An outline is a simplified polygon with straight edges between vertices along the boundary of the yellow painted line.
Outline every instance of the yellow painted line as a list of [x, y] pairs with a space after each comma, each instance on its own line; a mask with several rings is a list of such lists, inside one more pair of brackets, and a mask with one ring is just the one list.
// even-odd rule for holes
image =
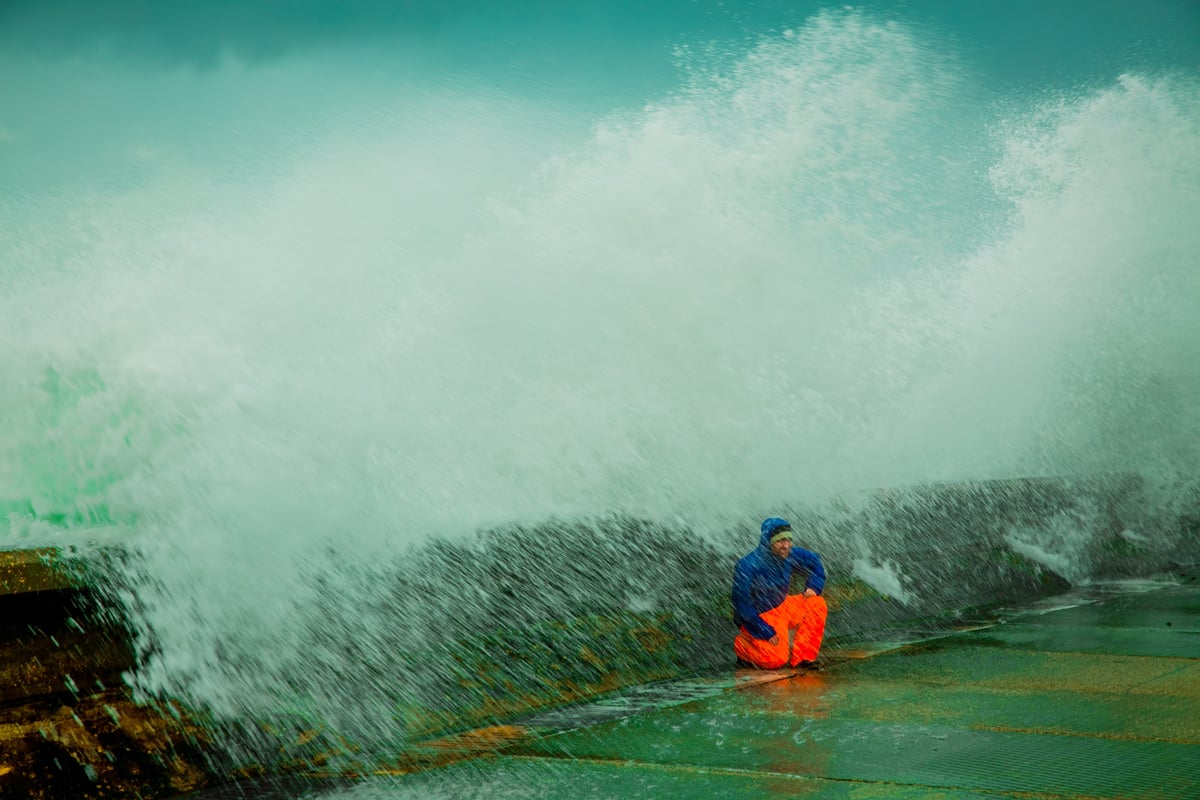
[[[719, 767], [603, 758], [570, 756], [569, 761], [609, 767], [734, 777], [767, 778], [786, 781], [835, 784], [863, 787], [853, 795], [864, 800], [869, 797], [891, 798], [897, 788], [933, 790], [939, 792], [958, 792], [977, 793], [981, 791], [988, 795], [1028, 800], [1112, 800], [1103, 796], [1034, 792], [998, 789], [979, 790], [978, 788], [945, 784], [909, 783], [905, 782], [846, 778], [731, 767]], [[536, 755], [514, 754], [503, 758], [527, 761], [552, 761], [563, 757], [548, 755]], [[876, 796], [875, 791], [883, 792]]]
[[[493, 725], [466, 731], [436, 739], [417, 742], [412, 745], [390, 765], [370, 768], [365, 774], [382, 776], [389, 775], [406, 775], [493, 753], [505, 748], [526, 742], [537, 736], [531, 728], [519, 725]], [[339, 777], [356, 778], [363, 776], [363, 771], [350, 769], [342, 771], [309, 771], [302, 773], [308, 777], [325, 778]]]
[[530, 729], [520, 725], [496, 725], [479, 728], [437, 739], [417, 743], [414, 748], [421, 749], [429, 748], [447, 750], [481, 750], [496, 749], [522, 740], [530, 735]]
[[995, 732], [1062, 736], [1076, 738], [1086, 738], [1125, 741], [1133, 741], [1153, 743], [1164, 743], [1188, 745], [1195, 745], [1200, 744], [1200, 739], [1192, 738], [1164, 737], [1156, 737], [1125, 733], [1068, 730], [1052, 728], [1007, 726], [1001, 725], [971, 724], [970, 729], [977, 730]]

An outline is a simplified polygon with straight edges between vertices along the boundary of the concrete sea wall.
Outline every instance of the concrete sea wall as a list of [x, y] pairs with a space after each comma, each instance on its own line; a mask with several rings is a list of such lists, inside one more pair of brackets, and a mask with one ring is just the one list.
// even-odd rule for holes
[[[716, 543], [646, 521], [616, 517], [593, 522], [587, 527], [546, 525], [490, 531], [468, 546], [438, 543], [398, 568], [394, 613], [398, 628], [422, 620], [454, 620], [460, 627], [451, 638], [423, 637], [424, 647], [406, 650], [395, 671], [412, 677], [405, 717], [415, 737], [492, 721], [535, 708], [589, 697], [621, 686], [729, 667], [734, 629], [728, 599], [733, 562], [757, 543], [757, 519]], [[1146, 508], [1140, 481], [1126, 475], [1074, 480], [1020, 480], [923, 487], [872, 493], [817, 509], [789, 509], [801, 543], [821, 553], [830, 576], [826, 594], [832, 609], [826, 634], [832, 640], [857, 637], [916, 619], [951, 615], [958, 610], [1062, 591], [1078, 576], [1109, 577], [1158, 573], [1196, 553], [1196, 519], [1159, 519]], [[437, 608], [439, 588], [449, 585], [474, 601], [472, 615], [455, 615], [456, 597]], [[1055, 571], [1053, 553], [1035, 561], [1038, 545], [1069, 547], [1072, 575]], [[893, 595], [855, 574], [883, 568], [900, 591]]]
[[[433, 541], [393, 566], [387, 600], [371, 613], [405, 633], [403, 647], [369, 656], [394, 689], [388, 698], [409, 742], [500, 722], [542, 709], [586, 700], [623, 687], [732, 668], [729, 580], [734, 561], [757, 542], [755, 519], [716, 542], [649, 521], [614, 516], [582, 523], [547, 523], [481, 532], [469, 545]], [[821, 553], [830, 575], [828, 641], [860, 638], [913, 621], [950, 625], [963, 609], [1055, 593], [1083, 576], [1112, 577], [1159, 573], [1196, 560], [1200, 547], [1200, 503], [1157, 509], [1136, 476], [1104, 476], [1081, 479], [1033, 479], [915, 487], [846, 497], [821, 508], [784, 508], [799, 532], [800, 543]], [[317, 769], [354, 746], [341, 734], [330, 736], [313, 719], [284, 710], [268, 719], [220, 721], [166, 698], [135, 703], [122, 676], [137, 667], [137, 654], [110, 587], [93, 587], [87, 566], [44, 552], [6, 555], [0, 566], [5, 623], [0, 663], [0, 794], [35, 797], [168, 796], [247, 773]], [[298, 693], [325, 691], [325, 675], [297, 675], [293, 685]], [[306, 645], [330, 647], [329, 629], [313, 626]], [[329, 617], [351, 619], [355, 611], [329, 596]], [[243, 742], [240, 758], [230, 758], [215, 741]], [[330, 576], [349, 567], [331, 559]], [[456, 613], [469, 596], [471, 614]]]

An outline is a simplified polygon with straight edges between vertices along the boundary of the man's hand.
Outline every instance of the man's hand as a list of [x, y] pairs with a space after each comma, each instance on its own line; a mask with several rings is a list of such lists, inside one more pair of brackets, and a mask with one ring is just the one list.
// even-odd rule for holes
[[806, 597], [814, 597], [818, 596], [816, 592], [810, 588], [806, 588], [804, 595]]
[[779, 646], [779, 640], [778, 635], [774, 635], [767, 641], [773, 646]]

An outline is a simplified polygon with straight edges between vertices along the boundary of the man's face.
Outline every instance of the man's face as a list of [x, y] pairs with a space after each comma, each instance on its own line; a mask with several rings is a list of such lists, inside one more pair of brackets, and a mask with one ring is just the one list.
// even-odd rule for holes
[[771, 550], [778, 558], [785, 559], [789, 556], [792, 545], [792, 540], [784, 538], [773, 543], [769, 546]]

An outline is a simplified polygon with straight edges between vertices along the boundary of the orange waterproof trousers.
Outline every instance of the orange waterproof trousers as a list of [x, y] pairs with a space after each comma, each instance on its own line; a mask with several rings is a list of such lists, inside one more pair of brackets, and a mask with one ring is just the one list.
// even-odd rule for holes
[[[823, 596], [788, 595], [782, 604], [760, 615], [762, 619], [777, 631], [777, 644], [754, 638], [743, 627], [734, 640], [734, 649], [737, 657], [764, 669], [776, 669], [788, 664], [795, 667], [799, 662], [815, 660], [820, 650], [827, 616], [827, 606]], [[789, 644], [789, 632], [793, 640]]]

